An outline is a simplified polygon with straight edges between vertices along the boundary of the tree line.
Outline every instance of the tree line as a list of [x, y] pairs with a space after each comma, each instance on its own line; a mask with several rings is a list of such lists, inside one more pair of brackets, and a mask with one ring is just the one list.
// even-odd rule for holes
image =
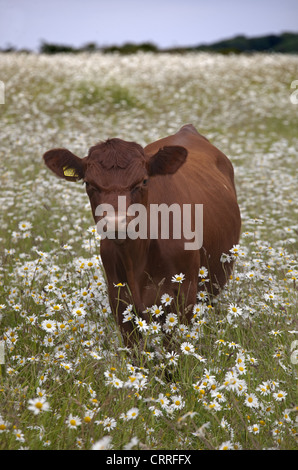
[[[244, 35], [239, 35], [230, 39], [218, 41], [211, 44], [202, 44], [195, 46], [176, 47], [164, 49], [160, 49], [156, 44], [149, 42], [145, 42], [137, 44], [132, 42], [127, 42], [122, 45], [118, 45], [100, 46], [93, 42], [88, 43], [81, 47], [74, 47], [69, 45], [49, 43], [44, 41], [40, 44], [39, 53], [46, 54], [69, 53], [94, 52], [99, 51], [106, 53], [133, 54], [140, 51], [144, 52], [159, 53], [165, 52], [172, 53], [182, 53], [200, 51], [213, 52], [225, 54], [234, 53], [234, 54], [260, 52], [298, 53], [298, 33], [285, 32], [279, 35], [274, 34], [249, 38]], [[14, 52], [18, 51], [27, 52], [31, 52], [30, 50], [22, 49], [17, 50], [14, 46], [8, 46], [5, 48], [0, 49], [1, 52]]]

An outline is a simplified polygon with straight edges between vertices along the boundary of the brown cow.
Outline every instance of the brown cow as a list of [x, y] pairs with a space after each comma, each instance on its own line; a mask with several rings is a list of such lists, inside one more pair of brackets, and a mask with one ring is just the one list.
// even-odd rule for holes
[[[176, 298], [179, 290], [179, 304], [185, 307], [196, 303], [198, 288], [198, 273], [200, 266], [206, 266], [209, 272], [210, 280], [208, 287], [210, 293], [217, 294], [227, 281], [229, 271], [224, 270], [220, 258], [223, 253], [227, 253], [239, 241], [241, 221], [236, 196], [233, 167], [228, 158], [214, 146], [191, 125], [185, 125], [175, 134], [154, 142], [143, 148], [138, 144], [117, 139], [111, 139], [91, 147], [87, 156], [81, 159], [66, 149], [54, 149], [45, 153], [44, 158], [46, 164], [56, 175], [70, 181], [84, 180], [94, 219], [96, 223], [104, 220], [104, 212], [97, 216], [96, 209], [106, 203], [115, 209], [114, 219], [115, 238], [102, 238], [100, 252], [107, 279], [110, 303], [126, 345], [132, 345], [135, 339], [133, 323], [123, 322], [123, 312], [127, 305], [127, 289], [115, 287], [120, 282], [128, 285], [137, 312], [146, 319], [145, 309], [157, 303], [164, 292]], [[162, 238], [159, 225], [155, 235], [139, 238], [120, 235], [120, 217], [127, 216], [125, 227], [134, 219], [128, 212], [129, 205], [139, 203], [146, 209], [148, 228], [150, 224], [150, 208], [163, 203], [169, 207], [175, 204], [178, 209], [187, 204], [194, 208], [196, 204], [203, 204], [203, 244], [193, 249], [185, 249], [188, 240], [182, 232], [180, 238], [173, 235], [174, 221], [173, 217], [169, 223], [169, 239]], [[182, 284], [172, 283], [172, 275], [182, 273], [186, 276]], [[125, 196], [124, 214], [118, 211], [118, 196]], [[194, 209], [191, 213], [191, 228], [196, 230]], [[189, 322], [192, 315], [189, 307], [185, 320]], [[232, 262], [227, 267], [232, 270]]]

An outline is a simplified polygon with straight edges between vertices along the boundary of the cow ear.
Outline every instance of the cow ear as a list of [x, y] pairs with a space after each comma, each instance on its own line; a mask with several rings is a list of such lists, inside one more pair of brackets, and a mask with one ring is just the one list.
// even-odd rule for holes
[[76, 181], [84, 177], [85, 169], [84, 159], [78, 157], [68, 150], [66, 149], [57, 148], [47, 151], [43, 156], [45, 164], [58, 176], [65, 179], [69, 181]]
[[147, 168], [149, 176], [172, 174], [176, 172], [186, 160], [188, 152], [184, 147], [178, 146], [167, 146], [158, 150], [158, 152], [152, 156], [149, 160], [147, 164]]

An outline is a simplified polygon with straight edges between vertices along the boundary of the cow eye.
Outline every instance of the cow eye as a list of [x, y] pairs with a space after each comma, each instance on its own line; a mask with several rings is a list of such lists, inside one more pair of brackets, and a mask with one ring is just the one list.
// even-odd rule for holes
[[131, 189], [131, 193], [133, 194], [140, 190], [142, 188], [140, 186], [136, 186]]
[[86, 188], [90, 186], [90, 183], [88, 181], [84, 181], [84, 183], [86, 187]]
[[149, 178], [145, 178], [142, 182], [143, 183], [140, 183], [132, 188], [131, 189], [131, 193], [133, 194], [137, 192], [138, 191], [142, 190], [142, 187], [147, 185], [148, 179]]

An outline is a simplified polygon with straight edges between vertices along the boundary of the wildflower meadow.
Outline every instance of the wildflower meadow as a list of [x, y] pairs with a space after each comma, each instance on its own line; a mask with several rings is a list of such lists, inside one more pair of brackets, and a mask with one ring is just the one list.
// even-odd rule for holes
[[[46, 55], [18, 53], [0, 53], [0, 75], [5, 98], [0, 106], [1, 124], [0, 170], [0, 449], [61, 450], [79, 449], [188, 450], [265, 449], [297, 450], [297, 375], [298, 353], [297, 280], [297, 242], [298, 224], [297, 197], [298, 107], [293, 82], [298, 79], [298, 56], [282, 54], [222, 55], [206, 53], [168, 54], [139, 53], [128, 56], [92, 53]], [[94, 225], [87, 195], [81, 182], [72, 183], [57, 179], [43, 164], [42, 154], [52, 147], [66, 147], [82, 158], [91, 146], [108, 138], [117, 137], [144, 145], [177, 131], [186, 123], [191, 123], [232, 160], [242, 220], [241, 242], [222, 256], [223, 266], [235, 259], [234, 275], [214, 303], [202, 288], [189, 326], [180, 322], [177, 300], [165, 294], [158, 305], [147, 305], [152, 321], [147, 323], [135, 314], [133, 304], [128, 304], [122, 321], [132, 321], [143, 336], [142, 344], [132, 352], [125, 348], [111, 312], [99, 250], [100, 238]], [[203, 288], [209, 281], [208, 266], [203, 266], [198, 275], [198, 282]], [[163, 348], [162, 338], [165, 332], [171, 336], [170, 348]], [[176, 273], [171, 282], [184, 283], [184, 273]], [[119, 290], [128, 288], [119, 281]]]

